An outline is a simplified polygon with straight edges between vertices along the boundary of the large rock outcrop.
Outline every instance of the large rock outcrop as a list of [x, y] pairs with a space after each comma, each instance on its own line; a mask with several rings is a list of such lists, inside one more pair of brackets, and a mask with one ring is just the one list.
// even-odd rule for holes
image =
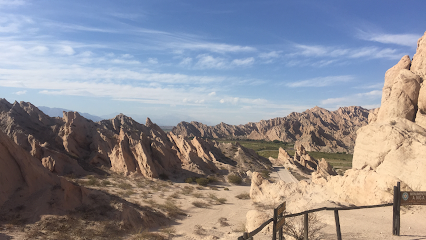
[[367, 124], [368, 118], [369, 110], [359, 107], [344, 107], [332, 112], [322, 108], [315, 107], [302, 113], [291, 113], [287, 117], [265, 120], [255, 123], [250, 123], [243, 125], [230, 125], [223, 123], [213, 126], [209, 126], [196, 122], [181, 122], [172, 130], [175, 134], [189, 137], [194, 136], [206, 138], [236, 138], [273, 141], [278, 140], [288, 142], [297, 142], [298, 145], [302, 145], [309, 151], [342, 152], [352, 152], [356, 136], [356, 130]]
[[[237, 156], [224, 156], [217, 143], [196, 137], [191, 140], [171, 133], [166, 134], [163, 130], [148, 118], [145, 125], [138, 123], [131, 118], [121, 114], [112, 119], [94, 122], [83, 117], [77, 112], [64, 112], [62, 118], [52, 118], [46, 115], [30, 103], [22, 102], [9, 103], [4, 99], [0, 99], [0, 128], [4, 132], [52, 172], [61, 175], [84, 175], [90, 172], [101, 172], [98, 167], [105, 166], [116, 172], [125, 174], [138, 173], [146, 177], [152, 177], [156, 178], [163, 174], [168, 176], [182, 174], [187, 172], [204, 175], [218, 172], [220, 167], [225, 164], [231, 168], [239, 166], [240, 161], [230, 159]], [[254, 161], [258, 161], [256, 154], [252, 154]]]
[[424, 78], [426, 74], [425, 64], [426, 60], [426, 33], [418, 42], [417, 52], [411, 62], [408, 56], [403, 57], [399, 63], [386, 72], [381, 107], [375, 110], [368, 125], [358, 129], [353, 160], [353, 167], [345, 172], [344, 176], [321, 177], [313, 176], [310, 183], [302, 180], [298, 183], [288, 183], [280, 182], [272, 183], [263, 179], [259, 173], [253, 173], [250, 195], [254, 202], [276, 204], [286, 199], [288, 210], [292, 212], [304, 210], [309, 208], [337, 204], [344, 204], [367, 205], [384, 203], [393, 201], [392, 188], [400, 180], [403, 191], [426, 191], [426, 128], [423, 111], [425, 95]]
[[[14, 222], [19, 222], [23, 224], [36, 222], [44, 215], [61, 215], [68, 214], [78, 209], [92, 210], [109, 208], [108, 212], [102, 213], [105, 219], [112, 220], [119, 222], [122, 221], [124, 225], [137, 229], [151, 227], [157, 227], [166, 223], [166, 217], [149, 209], [142, 210], [136, 209], [130, 204], [123, 201], [114, 200], [109, 196], [101, 192], [82, 187], [68, 181], [64, 177], [59, 177], [51, 172], [42, 165], [40, 161], [31, 155], [0, 130], [0, 224]], [[117, 208], [113, 208], [114, 204]]]

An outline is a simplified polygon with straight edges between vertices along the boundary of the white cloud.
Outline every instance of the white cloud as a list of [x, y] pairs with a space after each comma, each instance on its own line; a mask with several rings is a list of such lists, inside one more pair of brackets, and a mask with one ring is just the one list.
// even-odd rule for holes
[[[394, 59], [398, 59], [404, 54], [397, 52], [399, 51], [395, 49], [385, 48], [372, 47], [352, 48], [341, 48], [337, 46], [333, 46], [331, 47], [327, 46], [315, 45], [309, 45], [295, 44], [294, 46], [296, 51], [285, 55], [286, 57], [293, 58], [302, 56], [306, 57], [315, 58], [332, 58], [336, 59], [345, 58], [379, 58]], [[320, 66], [320, 63], [315, 63]]]
[[183, 49], [197, 51], [201, 50], [205, 50], [218, 53], [228, 53], [247, 52], [251, 52], [256, 51], [256, 49], [252, 47], [246, 46], [232, 45], [228, 44], [214, 43], [192, 42], [188, 43], [182, 43], [178, 44], [176, 43], [172, 43], [173, 48]]
[[211, 92], [207, 95], [210, 96], [215, 96], [216, 94], [216, 92]]
[[60, 53], [67, 55], [74, 55], [75, 53], [74, 49], [70, 46], [61, 46], [63, 47], [59, 50], [59, 54]]
[[272, 52], [264, 53], [260, 53], [259, 56], [260, 58], [265, 59], [278, 58], [280, 55], [281, 51], [270, 51]]
[[192, 58], [188, 57], [187, 57], [183, 59], [182, 60], [179, 64], [183, 66], [190, 66], [192, 62]]
[[288, 87], [323, 87], [332, 85], [337, 83], [346, 82], [353, 80], [354, 78], [353, 76], [345, 75], [341, 76], [333, 76], [321, 77], [305, 80], [288, 83], [284, 84]]
[[222, 103], [225, 103], [225, 101], [226, 100], [222, 99], [221, 98], [220, 103], [224, 104]]
[[[344, 106], [362, 106], [369, 109], [377, 107], [381, 106], [380, 105], [380, 101], [382, 93], [382, 91], [378, 90], [373, 90], [373, 91], [361, 93], [353, 94], [348, 96], [336, 98], [330, 98], [320, 101], [321, 105], [323, 105], [336, 108]], [[372, 102], [377, 102], [376, 104], [372, 104]]]
[[240, 59], [234, 59], [232, 62], [233, 65], [240, 66], [248, 66], [253, 64], [254, 62], [254, 58], [252, 57], [248, 57], [250, 58]]
[[158, 60], [155, 58], [149, 58], [148, 61], [148, 63], [153, 64], [158, 64]]
[[393, 44], [412, 47], [416, 47], [417, 45], [417, 41], [421, 36], [422, 35], [414, 34], [393, 34], [375, 33], [367, 32], [359, 30], [357, 35], [359, 38], [364, 40], [377, 42], [387, 44]]
[[212, 56], [206, 54], [202, 54], [197, 56], [198, 61], [195, 65], [196, 68], [205, 69], [209, 69], [213, 68], [220, 69], [227, 68], [226, 60], [222, 58], [216, 58]]
[[16, 92], [13, 94], [19, 95], [23, 95], [27, 93], [27, 90], [23, 90], [21, 91]]

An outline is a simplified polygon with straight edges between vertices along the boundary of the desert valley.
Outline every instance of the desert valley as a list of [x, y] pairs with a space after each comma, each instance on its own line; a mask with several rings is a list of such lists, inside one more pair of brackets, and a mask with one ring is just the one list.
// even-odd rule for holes
[[[210, 126], [197, 122], [182, 122], [167, 133], [148, 118], [144, 125], [122, 114], [110, 119], [97, 122], [84, 118], [77, 112], [63, 112], [63, 117], [50, 117], [28, 102], [10, 102], [0, 98], [0, 239], [238, 239], [245, 232], [251, 232], [273, 216], [273, 209], [285, 201], [287, 214], [322, 207], [362, 206], [389, 203], [393, 202], [393, 187], [400, 181], [402, 191], [426, 191], [426, 89], [424, 82], [426, 75], [426, 35], [419, 39], [415, 57], [403, 56], [400, 61], [386, 72], [380, 108], [370, 110], [354, 106], [331, 111], [317, 107], [283, 117], [242, 125], [221, 124]], [[380, 208], [340, 211], [340, 220], [343, 239], [426, 239], [426, 208], [422, 206], [401, 206], [401, 236], [392, 236], [392, 206]], [[323, 211], [309, 215], [310, 239], [337, 239], [333, 211]], [[286, 221], [284, 234], [286, 239], [303, 239], [303, 221], [298, 217]], [[253, 239], [271, 239], [273, 224], [269, 224]]]
[[388, 239], [415, 240], [426, 239], [426, 33], [419, 32], [425, 19], [425, 3], [406, 4], [348, 1], [164, 1], [102, 1], [0, 0], [0, 240], [101, 240], [108, 239], [139, 240], [216, 240], [250, 240]]

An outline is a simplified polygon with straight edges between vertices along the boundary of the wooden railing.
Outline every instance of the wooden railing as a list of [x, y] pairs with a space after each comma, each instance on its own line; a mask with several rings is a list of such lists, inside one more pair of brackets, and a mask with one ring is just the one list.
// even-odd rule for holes
[[[265, 227], [273, 221], [273, 231], [272, 240], [276, 240], [276, 233], [279, 232], [279, 240], [283, 240], [283, 227], [285, 224], [285, 218], [295, 217], [299, 216], [304, 215], [304, 239], [308, 240], [308, 228], [309, 230], [308, 222], [308, 214], [321, 211], [334, 211], [335, 218], [337, 239], [342, 240], [340, 225], [339, 215], [338, 211], [351, 210], [382, 207], [393, 206], [393, 217], [392, 234], [398, 236], [400, 235], [400, 205], [416, 204], [417, 205], [426, 205], [426, 200], [423, 201], [424, 197], [419, 200], [415, 203], [411, 203], [410, 198], [405, 200], [404, 194], [410, 197], [413, 195], [417, 196], [423, 194], [426, 196], [426, 192], [407, 192], [401, 193], [400, 188], [400, 181], [394, 188], [394, 201], [390, 203], [375, 205], [360, 206], [342, 207], [332, 207], [334, 208], [326, 207], [318, 208], [292, 214], [282, 215], [285, 211], [286, 206], [286, 202], [284, 202], [274, 209], [274, 217], [269, 219], [253, 231], [244, 233], [243, 236], [239, 237], [238, 240], [252, 240], [254, 236], [258, 233]], [[408, 201], [405, 203], [401, 203], [401, 200]]]

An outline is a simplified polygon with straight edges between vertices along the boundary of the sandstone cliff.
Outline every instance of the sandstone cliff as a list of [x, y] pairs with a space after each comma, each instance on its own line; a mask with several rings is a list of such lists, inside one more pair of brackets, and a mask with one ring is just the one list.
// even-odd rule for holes
[[221, 123], [215, 126], [208, 126], [201, 123], [195, 122], [188, 123], [184, 122], [179, 123], [172, 131], [176, 134], [188, 137], [194, 136], [206, 138], [236, 138], [262, 140], [266, 140], [270, 141], [277, 140], [288, 142], [296, 142], [297, 145], [302, 145], [309, 151], [342, 152], [352, 152], [354, 147], [356, 132], [359, 128], [366, 125], [368, 121], [369, 110], [359, 107], [353, 106], [351, 107], [342, 107], [335, 111], [329, 111], [319, 107], [315, 107], [302, 113], [291, 113], [287, 117], [270, 119], [238, 126]]
[[[31, 155], [19, 146], [0, 130], [0, 224], [9, 223], [17, 223], [21, 224], [32, 223], [40, 220], [43, 215], [60, 215], [69, 214], [79, 209], [96, 212], [100, 209], [109, 209], [98, 216], [97, 219], [104, 220], [122, 222], [126, 226], [136, 229], [162, 225], [167, 220], [164, 215], [157, 213], [150, 209], [136, 209], [125, 201], [113, 200], [110, 196], [98, 191], [87, 189], [70, 182], [65, 179], [54, 174], [44, 168], [40, 161]], [[114, 208], [114, 203], [117, 208]]]
[[61, 175], [84, 175], [88, 172], [102, 173], [99, 167], [104, 166], [116, 172], [125, 174], [138, 173], [146, 177], [170, 176], [188, 173], [192, 173], [204, 175], [218, 172], [220, 167], [233, 171], [241, 165], [241, 161], [232, 160], [233, 156], [225, 156], [219, 148], [217, 143], [199, 138], [189, 140], [171, 133], [167, 134], [148, 118], [145, 125], [138, 123], [131, 118], [121, 114], [112, 119], [94, 122], [83, 117], [77, 112], [64, 112], [63, 117], [50, 118], [29, 102], [15, 102], [11, 104], [4, 99], [0, 99], [0, 128], [19, 145], [40, 161], [43, 165], [52, 172]]

